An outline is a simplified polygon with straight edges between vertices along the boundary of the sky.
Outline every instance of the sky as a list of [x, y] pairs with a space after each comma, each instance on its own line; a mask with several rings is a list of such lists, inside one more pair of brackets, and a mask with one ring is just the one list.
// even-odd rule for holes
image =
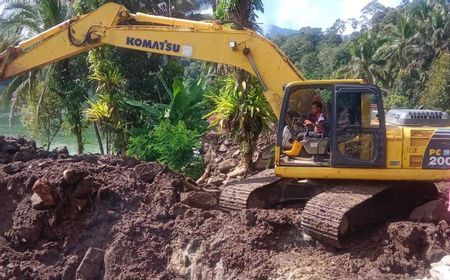
[[[265, 13], [259, 16], [258, 22], [263, 24], [264, 29], [271, 25], [275, 25], [279, 27], [297, 30], [305, 26], [320, 27], [324, 30], [332, 26], [336, 19], [340, 18], [344, 20], [351, 18], [359, 18], [361, 9], [371, 1], [369, 0], [283, 0], [263, 0]], [[395, 7], [399, 5], [402, 0], [378, 0], [379, 3], [387, 7]]]

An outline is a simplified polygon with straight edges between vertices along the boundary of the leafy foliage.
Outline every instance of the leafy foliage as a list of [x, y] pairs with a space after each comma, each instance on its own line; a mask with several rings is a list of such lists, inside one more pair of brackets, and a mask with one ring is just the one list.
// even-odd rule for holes
[[450, 109], [450, 53], [442, 53], [433, 63], [430, 73], [430, 77], [425, 86], [425, 91], [420, 100], [420, 104], [425, 105], [425, 107], [447, 111]]
[[178, 170], [192, 162], [194, 158], [194, 149], [200, 149], [200, 135], [197, 131], [189, 130], [186, 126], [183, 121], [179, 121], [176, 125], [172, 125], [169, 120], [164, 120], [152, 131], [146, 134], [140, 133], [130, 136], [128, 148], [128, 153], [136, 156], [143, 160], [154, 161], [156, 160], [167, 164], [171, 169]]
[[26, 101], [20, 110], [22, 123], [27, 130], [29, 135], [30, 136], [44, 144], [44, 145], [48, 150], [54, 138], [61, 128], [63, 123], [63, 119], [62, 110], [63, 106], [62, 101], [57, 94], [44, 88], [42, 84], [39, 84], [38, 87], [30, 91], [26, 97]]
[[223, 80], [218, 93], [209, 96], [214, 105], [214, 109], [207, 115], [211, 122], [211, 126], [217, 126], [223, 131], [231, 133], [235, 143], [240, 143], [243, 153], [250, 157], [253, 152], [253, 150], [256, 145], [256, 141], [261, 133], [267, 131], [270, 124], [277, 121], [271, 109], [269, 104], [263, 95], [260, 87], [254, 86], [254, 83], [248, 83], [244, 82], [239, 85], [233, 76], [229, 76]]

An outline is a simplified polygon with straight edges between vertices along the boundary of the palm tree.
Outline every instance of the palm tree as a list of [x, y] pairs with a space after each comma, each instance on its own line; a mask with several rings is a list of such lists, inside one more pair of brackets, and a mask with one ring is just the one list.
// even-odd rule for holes
[[429, 1], [421, 0], [413, 3], [410, 12], [411, 16], [415, 21], [420, 36], [418, 39], [417, 46], [414, 50], [414, 56], [413, 63], [415, 67], [420, 67], [423, 65], [430, 65], [441, 53], [449, 50], [450, 44], [450, 5], [445, 0]]
[[365, 79], [368, 83], [373, 84], [380, 82], [381, 84], [385, 84], [386, 80], [385, 71], [383, 67], [386, 63], [385, 59], [379, 56], [379, 48], [388, 40], [375, 33], [371, 33], [370, 31], [363, 32], [358, 39], [352, 42], [350, 49], [352, 56], [350, 63], [342, 68], [338, 70], [338, 76], [361, 78]]
[[[2, 0], [0, 4], [4, 4], [4, 17], [0, 19], [0, 38], [14, 42], [15, 41], [21, 40], [37, 34], [63, 21], [69, 17], [69, 10], [65, 1], [57, 0], [43, 0], [39, 1], [23, 0], [18, 0], [8, 1]], [[36, 89], [38, 84], [44, 83], [43, 90], [39, 99], [41, 100], [48, 89], [48, 83], [53, 72], [51, 66], [46, 68], [32, 71], [25, 75], [18, 76], [12, 79], [2, 96], [3, 102], [8, 100], [10, 104], [10, 123], [17, 106], [22, 102], [27, 102], [22, 97], [23, 93], [32, 94], [32, 89]], [[41, 103], [40, 101], [36, 104], [38, 107], [37, 113], [39, 113], [39, 107]]]
[[395, 65], [399, 68], [406, 68], [410, 62], [410, 58], [412, 50], [416, 47], [415, 43], [419, 35], [414, 24], [412, 20], [409, 16], [401, 14], [399, 17], [399, 22], [395, 26], [392, 24], [387, 25], [383, 31], [385, 37], [387, 41], [386, 43], [382, 45], [378, 51], [381, 56], [385, 59], [389, 59], [391, 63]]

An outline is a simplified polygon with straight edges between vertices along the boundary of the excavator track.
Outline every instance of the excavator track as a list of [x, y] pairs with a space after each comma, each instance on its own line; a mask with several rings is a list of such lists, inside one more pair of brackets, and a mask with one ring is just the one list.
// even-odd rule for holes
[[373, 183], [354, 185], [337, 186], [314, 197], [307, 203], [302, 213], [302, 227], [305, 232], [314, 238], [335, 247], [344, 247], [352, 233], [362, 228], [366, 225], [372, 223], [382, 220], [395, 213], [400, 213], [411, 210], [416, 207], [428, 201], [437, 197], [438, 193], [434, 184], [430, 183], [409, 182], [408, 184], [392, 183], [380, 185]]
[[[284, 180], [276, 176], [273, 169], [267, 169], [255, 175], [231, 184], [227, 186], [222, 192], [220, 198], [220, 204], [221, 208], [231, 210], [238, 210], [248, 208], [267, 208], [267, 200], [261, 197], [261, 191], [276, 185], [279, 182]], [[254, 194], [259, 194], [258, 197]]]

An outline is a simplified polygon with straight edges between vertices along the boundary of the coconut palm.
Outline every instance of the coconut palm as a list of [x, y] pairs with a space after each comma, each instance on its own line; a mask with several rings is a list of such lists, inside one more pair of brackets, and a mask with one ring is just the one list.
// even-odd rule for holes
[[382, 45], [378, 51], [378, 55], [383, 57], [385, 59], [389, 59], [391, 63], [395, 65], [399, 68], [406, 68], [410, 61], [410, 57], [413, 50], [416, 46], [415, 44], [419, 35], [413, 22], [412, 18], [406, 15], [400, 14], [398, 22], [395, 26], [392, 24], [387, 25], [384, 29], [383, 32], [387, 41]]
[[338, 76], [357, 78], [364, 78], [368, 83], [373, 84], [379, 82], [384, 85], [385, 81], [385, 71], [383, 67], [386, 62], [384, 58], [379, 56], [379, 48], [388, 41], [387, 39], [382, 37], [377, 34], [367, 31], [362, 33], [358, 39], [352, 42], [350, 49], [352, 56], [352, 58], [349, 64], [338, 70]]
[[[10, 42], [14, 42], [28, 38], [41, 32], [65, 20], [69, 15], [69, 10], [65, 2], [60, 0], [43, 0], [39, 1], [23, 0], [17, 0], [9, 1], [1, 0], [0, 4], [5, 4], [4, 9], [3, 16], [0, 20], [0, 38]], [[25, 93], [31, 94], [31, 90], [37, 88], [37, 84], [44, 83], [43, 90], [39, 99], [41, 101], [48, 88], [48, 83], [52, 74], [52, 67], [48, 67], [39, 70], [35, 70], [23, 75], [13, 78], [1, 96], [3, 102], [9, 102], [10, 106], [11, 120], [18, 104], [26, 102], [26, 100], [21, 96]], [[38, 108], [40, 103], [36, 104]], [[36, 112], [39, 113], [39, 107]]]

